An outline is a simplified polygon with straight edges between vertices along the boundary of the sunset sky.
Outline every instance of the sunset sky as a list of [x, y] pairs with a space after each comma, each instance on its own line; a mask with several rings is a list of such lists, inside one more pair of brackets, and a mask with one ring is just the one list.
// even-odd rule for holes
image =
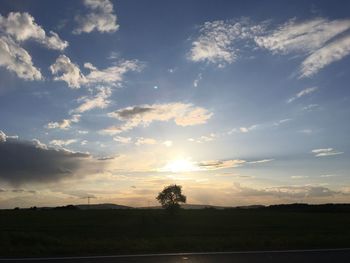
[[0, 4], [0, 208], [65, 205], [86, 203], [89, 195], [92, 203], [113, 203], [135, 206], [157, 205], [155, 197], [164, 186], [175, 183], [181, 185], [189, 203], [227, 206], [300, 202], [318, 203], [333, 202], [350, 202], [350, 1], [263, 1], [151, 0], [147, 1], [71, 0], [58, 1], [2, 0]]

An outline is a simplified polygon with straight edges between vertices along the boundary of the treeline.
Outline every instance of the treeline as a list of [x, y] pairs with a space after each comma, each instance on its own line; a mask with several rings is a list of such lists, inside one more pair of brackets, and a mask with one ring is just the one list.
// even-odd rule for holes
[[283, 211], [294, 212], [350, 212], [350, 204], [335, 204], [331, 203], [327, 204], [312, 204], [296, 203], [294, 204], [288, 204], [272, 205], [262, 208], [265, 210]]

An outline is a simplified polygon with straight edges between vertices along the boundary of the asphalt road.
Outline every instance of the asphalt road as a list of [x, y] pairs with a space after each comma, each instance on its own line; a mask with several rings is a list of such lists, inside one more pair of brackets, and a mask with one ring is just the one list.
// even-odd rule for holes
[[237, 263], [302, 263], [310, 263], [314, 262], [321, 263], [329, 262], [340, 263], [350, 262], [350, 249], [332, 249], [328, 250], [310, 250], [288, 251], [266, 251], [238, 252], [216, 253], [187, 253], [169, 254], [147, 255], [115, 256], [82, 257], [43, 258], [9, 259], [0, 259], [0, 262], [28, 262], [71, 263], [226, 263], [230, 262]]

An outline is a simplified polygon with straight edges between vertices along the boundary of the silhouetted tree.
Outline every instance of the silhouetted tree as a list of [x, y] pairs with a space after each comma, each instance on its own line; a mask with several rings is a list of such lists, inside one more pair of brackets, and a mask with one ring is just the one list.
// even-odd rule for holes
[[182, 186], [181, 186], [174, 184], [175, 185], [170, 185], [164, 188], [162, 192], [160, 192], [156, 198], [162, 206], [164, 208], [172, 211], [176, 210], [180, 207], [180, 203], [186, 203], [186, 196], [182, 194]]

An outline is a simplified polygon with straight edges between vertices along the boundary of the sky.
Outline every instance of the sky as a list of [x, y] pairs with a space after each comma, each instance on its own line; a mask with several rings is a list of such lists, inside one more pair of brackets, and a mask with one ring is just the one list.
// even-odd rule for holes
[[155, 195], [169, 184], [181, 185], [189, 203], [228, 206], [305, 202], [309, 203], [350, 202], [350, 89], [350, 30], [349, 1], [232, 1], [182, 0], [178, 1], [94, 0], [57, 1], [21, 0], [2, 0], [0, 4], [0, 208], [65, 205], [86, 203], [89, 196], [92, 203], [114, 203], [133, 206], [157, 205]]

